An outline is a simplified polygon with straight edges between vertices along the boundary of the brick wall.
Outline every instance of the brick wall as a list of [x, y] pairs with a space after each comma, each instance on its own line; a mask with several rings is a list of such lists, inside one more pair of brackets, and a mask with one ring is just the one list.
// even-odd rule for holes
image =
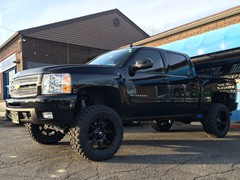
[[[205, 24], [195, 27], [194, 28], [185, 30], [171, 35], [161, 37], [161, 38], [148, 42], [137, 44], [139, 45], [150, 46], [154, 47], [173, 42], [179, 40], [187, 38], [193, 36], [197, 35], [214, 30], [229, 26], [235, 24], [240, 23], [240, 14], [238, 14], [228, 17], [215, 21]], [[171, 31], [172, 30], [168, 31], [171, 32]]]
[[16, 53], [20, 53], [21, 51], [21, 44], [20, 37], [17, 38], [9, 44], [2, 49], [0, 51], [0, 62], [2, 61], [11, 55], [11, 54]]
[[[15, 65], [17, 66], [17, 70], [18, 71], [22, 69], [22, 56], [21, 43], [21, 38], [22, 37], [18, 36], [11, 42], [3, 48], [0, 51], [0, 62], [3, 61], [10, 56], [15, 53], [16, 54], [16, 58], [20, 63]], [[3, 74], [5, 73], [0, 73], [0, 100], [2, 100], [4, 96], [4, 91]]]

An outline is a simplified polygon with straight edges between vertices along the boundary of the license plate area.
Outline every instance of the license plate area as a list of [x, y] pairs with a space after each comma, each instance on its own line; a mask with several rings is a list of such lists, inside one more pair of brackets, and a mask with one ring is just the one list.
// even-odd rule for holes
[[19, 121], [19, 117], [18, 112], [16, 112], [12, 111], [11, 114], [11, 118], [13, 123], [17, 124], [21, 123]]

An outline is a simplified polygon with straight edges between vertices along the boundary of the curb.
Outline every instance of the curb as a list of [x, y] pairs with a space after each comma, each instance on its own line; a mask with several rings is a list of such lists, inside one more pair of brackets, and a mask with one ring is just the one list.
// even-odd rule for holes
[[230, 129], [239, 129], [240, 131], [240, 123], [234, 123], [230, 125]]

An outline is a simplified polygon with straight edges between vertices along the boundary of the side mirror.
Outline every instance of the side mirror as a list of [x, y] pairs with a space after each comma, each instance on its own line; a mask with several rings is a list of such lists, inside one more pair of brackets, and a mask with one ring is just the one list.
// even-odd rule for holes
[[136, 61], [131, 67], [133, 71], [135, 71], [143, 69], [147, 69], [153, 67], [153, 61], [149, 58], [147, 58], [143, 60], [136, 60]]

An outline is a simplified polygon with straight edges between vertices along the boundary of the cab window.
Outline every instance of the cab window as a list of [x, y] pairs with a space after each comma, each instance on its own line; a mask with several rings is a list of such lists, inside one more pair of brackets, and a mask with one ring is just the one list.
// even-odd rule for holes
[[170, 52], [166, 52], [167, 58], [168, 63], [170, 68], [170, 73], [174, 75], [180, 75], [185, 76], [189, 75], [190, 71], [189, 64], [187, 58], [184, 56], [183, 55]]

